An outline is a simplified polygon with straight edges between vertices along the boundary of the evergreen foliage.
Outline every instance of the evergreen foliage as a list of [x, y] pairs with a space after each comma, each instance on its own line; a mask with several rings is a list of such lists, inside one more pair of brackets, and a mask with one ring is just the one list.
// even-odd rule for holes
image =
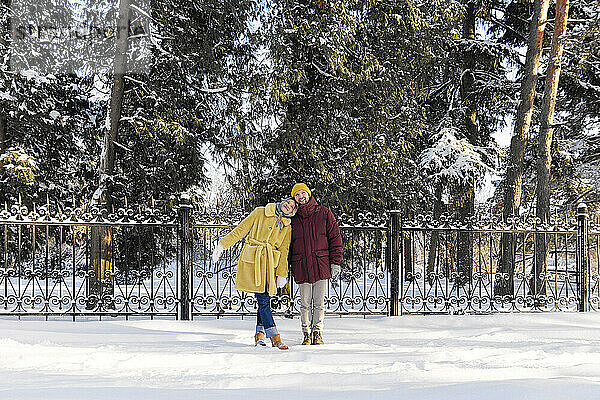
[[[600, 7], [597, 0], [577, 0], [570, 3], [568, 29], [565, 38], [565, 50], [562, 60], [562, 68], [557, 99], [552, 148], [551, 181], [551, 205], [557, 209], [572, 208], [581, 200], [598, 200], [598, 188], [594, 183], [596, 167], [592, 165], [597, 146], [594, 138], [598, 129], [598, 90], [593, 89], [598, 86], [598, 66], [600, 62], [598, 48]], [[533, 1], [510, 1], [501, 17], [501, 23], [496, 26], [496, 32], [500, 35], [501, 41], [507, 45], [518, 48], [526, 45], [527, 27], [527, 20], [531, 12]], [[539, 79], [531, 136], [525, 156], [525, 170], [523, 180], [523, 212], [529, 213], [534, 202], [536, 146], [539, 123], [539, 114], [544, 86], [544, 79]], [[547, 68], [549, 51], [544, 51], [540, 75], [544, 78]], [[549, 50], [552, 34], [546, 33], [544, 40], [544, 49]], [[554, 19], [555, 9], [552, 3], [548, 17], [551, 23]], [[553, 31], [547, 28], [547, 32]]]
[[[302, 181], [309, 185], [318, 199], [338, 213], [377, 212], [399, 207], [411, 214], [431, 210], [435, 202], [447, 197], [450, 209], [460, 209], [466, 193], [481, 188], [485, 173], [502, 169], [502, 153], [494, 144], [493, 137], [515, 111], [532, 1], [482, 1], [344, 0], [208, 0], [200, 2], [153, 0], [132, 10], [130, 33], [134, 38], [130, 59], [149, 60], [144, 69], [131, 69], [126, 76], [122, 116], [116, 146], [116, 167], [109, 180], [114, 206], [147, 202], [152, 198], [173, 202], [181, 192], [197, 192], [199, 202], [213, 177], [207, 175], [206, 163], [214, 160], [224, 167], [227, 197], [219, 200], [243, 204], [247, 209], [286, 196], [295, 182]], [[68, 64], [16, 69], [15, 60], [27, 60], [26, 54], [15, 54], [12, 19], [17, 17], [8, 0], [2, 0], [0, 40], [0, 201], [15, 202], [20, 194], [25, 203], [49, 199], [87, 205], [99, 180], [98, 173], [110, 94], [111, 36], [94, 37], [89, 43], [96, 56], [68, 72]], [[600, 99], [599, 9], [597, 0], [575, 0], [572, 5], [558, 99], [552, 171], [553, 204], [567, 204], [597, 198], [595, 172], [600, 152], [597, 130]], [[72, 9], [73, 21], [84, 18], [114, 21], [118, 4], [89, 0], [84, 11]], [[527, 149], [524, 204], [532, 200], [534, 184], [533, 149]], [[55, 41], [53, 51], [74, 51], [71, 41]], [[471, 36], [464, 34], [471, 17], [475, 28]], [[472, 114], [475, 132], [467, 121]], [[538, 80], [540, 94], [544, 80]]]

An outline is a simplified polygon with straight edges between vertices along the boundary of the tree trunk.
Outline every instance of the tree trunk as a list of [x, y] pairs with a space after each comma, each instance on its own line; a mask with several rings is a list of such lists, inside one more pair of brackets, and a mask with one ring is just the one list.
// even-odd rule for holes
[[[470, 143], [477, 144], [479, 140], [477, 124], [477, 111], [476, 102], [473, 96], [473, 88], [475, 81], [474, 71], [475, 67], [475, 55], [470, 51], [464, 54], [463, 65], [463, 70], [461, 78], [461, 98], [465, 112], [464, 122], [465, 126], [466, 136]], [[471, 232], [459, 232], [457, 239], [457, 275], [455, 281], [457, 285], [462, 286], [470, 280], [473, 262], [473, 237]], [[472, 216], [474, 212], [474, 184], [472, 180], [469, 182], [465, 183], [459, 192], [458, 211], [459, 220], [463, 221]], [[475, 3], [472, 1], [467, 1], [467, 10], [463, 23], [463, 39], [475, 40]]]
[[[436, 271], [436, 261], [438, 258], [439, 236], [439, 231], [432, 231], [431, 235], [426, 274], [428, 282], [432, 285], [437, 279], [437, 274], [440, 271]], [[442, 184], [440, 183], [436, 186], [433, 211], [433, 219], [437, 221], [440, 218], [442, 209]]]
[[[474, 70], [476, 66], [475, 59], [475, 54], [471, 51], [464, 53], [463, 68], [461, 79], [461, 100], [465, 108], [465, 121], [466, 136], [470, 143], [475, 144], [479, 141], [479, 134], [477, 126], [477, 111], [476, 102], [473, 96], [473, 86], [475, 82]], [[475, 40], [475, 26], [476, 22], [475, 11], [475, 5], [473, 1], [468, 1], [467, 6], [467, 11], [463, 23], [463, 39], [471, 40]]]
[[124, 78], [127, 62], [128, 39], [130, 8], [130, 0], [120, 0], [119, 15], [117, 26], [116, 43], [116, 50], [113, 65], [113, 83], [108, 113], [109, 127], [105, 133], [99, 171], [99, 183], [98, 188], [94, 194], [94, 202], [104, 204], [108, 207], [112, 206], [109, 181], [114, 171], [115, 161], [115, 147], [114, 143], [118, 136], [124, 92]]
[[6, 117], [5, 113], [3, 109], [0, 109], [0, 154], [2, 154], [6, 149]]
[[[504, 193], [503, 216], [505, 220], [515, 215], [519, 215], [519, 210], [522, 198], [523, 162], [527, 144], [534, 104], [539, 65], [542, 52], [543, 35], [547, 21], [547, 14], [550, 0], [534, 0], [534, 11], [530, 23], [524, 76], [521, 84], [520, 101], [517, 110], [515, 125], [510, 148], [510, 156], [504, 181]], [[497, 271], [499, 275], [495, 287], [495, 295], [512, 296], [514, 288], [513, 279], [514, 275], [515, 239], [512, 234], [504, 233], [501, 239], [501, 251], [500, 264]]]
[[[556, 98], [561, 70], [561, 61], [565, 43], [560, 38], [566, 33], [569, 4], [569, 0], [556, 0], [556, 14], [551, 54], [547, 71], [538, 145], [536, 200], [536, 216], [544, 223], [549, 223], [550, 207], [550, 182], [551, 148]], [[549, 248], [548, 244], [550, 237], [545, 234], [536, 234], [536, 261], [532, 270], [532, 276], [530, 282], [530, 294], [537, 295], [545, 295], [545, 281], [543, 277], [547, 269]]]
[[[109, 127], [105, 133], [100, 163], [98, 187], [93, 197], [93, 204], [100, 207], [104, 207], [109, 211], [112, 207], [112, 177], [114, 170], [116, 156], [114, 143], [118, 136], [124, 92], [124, 82], [127, 60], [130, 7], [130, 0], [120, 0], [116, 39], [116, 50], [113, 65], [113, 83], [108, 113]], [[93, 273], [89, 281], [89, 289], [88, 296], [93, 296], [88, 300], [87, 308], [101, 311], [108, 308], [114, 308], [112, 297], [114, 293], [113, 286], [113, 236], [111, 227], [99, 227], [93, 226], [91, 230], [90, 245], [91, 258], [93, 265]], [[98, 303], [99, 299], [103, 303]], [[101, 308], [97, 304], [102, 304]]]
[[[403, 274], [404, 277], [403, 282], [414, 282], [416, 278], [414, 267], [413, 244], [413, 236], [411, 231], [405, 230], [407, 231], [402, 231], [402, 246], [404, 262]], [[408, 213], [403, 214], [410, 220], [412, 216]]]
[[[455, 281], [458, 286], [462, 286], [471, 281], [472, 273], [474, 252], [473, 251], [473, 233], [468, 231], [459, 231], [457, 237], [457, 264], [456, 271], [457, 275]], [[463, 188], [462, 193], [462, 197], [459, 199], [462, 203], [458, 210], [458, 216], [459, 220], [464, 222], [474, 214], [474, 187], [469, 185]]]

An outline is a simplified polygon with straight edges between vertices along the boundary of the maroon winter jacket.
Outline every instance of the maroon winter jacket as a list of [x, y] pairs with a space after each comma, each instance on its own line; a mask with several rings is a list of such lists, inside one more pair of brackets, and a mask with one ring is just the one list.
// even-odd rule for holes
[[332, 212], [326, 207], [318, 205], [314, 197], [311, 197], [308, 203], [300, 206], [296, 216], [292, 218], [292, 236], [289, 260], [292, 267], [293, 275], [296, 283], [314, 283], [323, 279], [329, 279], [331, 275], [330, 264], [341, 264], [342, 258], [342, 240], [338, 224]]

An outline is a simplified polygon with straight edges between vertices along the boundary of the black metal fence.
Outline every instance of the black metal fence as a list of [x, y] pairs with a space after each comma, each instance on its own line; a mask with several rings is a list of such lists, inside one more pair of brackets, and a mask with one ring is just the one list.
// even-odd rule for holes
[[[164, 213], [151, 208], [121, 209], [111, 214], [97, 208], [86, 211], [72, 208], [36, 207], [30, 210], [22, 206], [5, 207], [0, 213], [0, 315], [31, 316], [86, 316], [163, 317], [187, 319], [202, 315], [223, 316], [236, 316], [256, 313], [255, 296], [234, 290], [237, 260], [241, 249], [241, 243], [226, 251], [218, 265], [214, 265], [211, 255], [218, 239], [231, 230], [244, 215], [225, 215], [220, 211], [196, 210], [184, 199], [175, 212]], [[326, 309], [329, 314], [387, 314], [389, 297], [384, 257], [386, 227], [341, 226], [344, 243], [344, 270], [339, 279], [330, 283], [326, 298]], [[289, 285], [271, 299], [275, 313], [291, 316], [299, 312], [299, 292], [291, 277]]]
[[[217, 266], [211, 261], [211, 254], [217, 241], [237, 224], [243, 215], [224, 216], [220, 211], [199, 211], [184, 199], [175, 211], [164, 213], [152, 208], [120, 209], [113, 213], [95, 209], [85, 210], [45, 206], [31, 209], [16, 205], [0, 211], [0, 315], [25, 316], [111, 316], [192, 319], [197, 316], [238, 316], [256, 313], [255, 297], [234, 289], [237, 259], [241, 250], [241, 242], [226, 252]], [[382, 224], [347, 222], [342, 217], [340, 224], [344, 242], [344, 258], [341, 277], [329, 283], [326, 299], [326, 311], [331, 314], [394, 315], [409, 313], [474, 313], [540, 311], [597, 311], [600, 307], [598, 257], [600, 249], [600, 233], [583, 206], [576, 215], [542, 224], [534, 220], [478, 218], [457, 222], [445, 217], [437, 221], [422, 216], [408, 220], [396, 212], [390, 212], [388, 221]], [[272, 298], [275, 313], [292, 316], [299, 313], [299, 291], [291, 278], [289, 284]]]
[[534, 218], [512, 218], [506, 221], [494, 218], [474, 218], [458, 222], [444, 217], [437, 221], [424, 217], [406, 220], [398, 213], [392, 212], [390, 218], [390, 239], [392, 250], [391, 271], [398, 271], [399, 277], [392, 276], [391, 314], [416, 313], [471, 313], [557, 311], [597, 311], [600, 307], [598, 261], [600, 246], [600, 233], [595, 222], [588, 217], [586, 206], [582, 203], [575, 214], [562, 216], [543, 224]]
[[94, 208], [88, 212], [69, 208], [51, 215], [48, 206], [30, 210], [21, 206], [13, 206], [10, 210], [6, 207], [0, 214], [0, 314], [5, 315], [80, 315], [156, 315], [177, 316], [180, 308], [180, 289], [178, 285], [179, 263], [176, 256], [179, 250], [177, 230], [179, 226], [177, 220], [148, 209], [138, 211], [122, 210], [111, 214]]
[[[337, 314], [387, 314], [389, 296], [383, 251], [386, 234], [385, 228], [342, 226], [341, 230], [345, 245], [344, 254], [344, 265], [342, 275], [335, 281], [329, 282], [325, 300], [326, 312]], [[194, 245], [191, 280], [191, 316], [202, 315], [244, 315], [256, 312], [255, 296], [234, 290], [235, 278], [235, 269], [242, 246], [241, 242], [225, 253], [217, 268], [220, 272], [214, 272], [215, 267], [209, 257], [217, 239], [227, 233], [233, 226], [202, 224], [195, 224], [193, 228], [193, 241]], [[300, 302], [299, 289], [290, 275], [289, 283], [272, 298], [272, 306], [276, 313], [292, 316], [299, 313]]]

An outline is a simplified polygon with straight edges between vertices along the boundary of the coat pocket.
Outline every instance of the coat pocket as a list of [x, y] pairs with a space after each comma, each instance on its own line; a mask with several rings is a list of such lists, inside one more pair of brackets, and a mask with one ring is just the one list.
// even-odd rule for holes
[[329, 252], [326, 248], [321, 250], [315, 250], [316, 260], [319, 271], [319, 275], [321, 279], [326, 279], [330, 277], [330, 271]]
[[289, 260], [292, 266], [297, 266], [301, 264], [302, 259], [302, 255], [299, 255], [295, 254], [297, 255], [292, 255]]
[[329, 250], [325, 249], [321, 249], [323, 250], [315, 250], [315, 254], [318, 258], [325, 257], [329, 257]]
[[[262, 257], [267, 257], [267, 250], [263, 246], [251, 245], [246, 245], [242, 251], [240, 258], [242, 262], [254, 264], [255, 263], [257, 251], [260, 251], [261, 248], [263, 248]], [[273, 263], [272, 267], [275, 268], [278, 266], [280, 257], [281, 257], [281, 251], [273, 249]], [[267, 266], [267, 260], [263, 260], [260, 264], [264, 263], [263, 265]]]
[[298, 271], [301, 267], [302, 263], [302, 255], [296, 254], [294, 255], [293, 255], [289, 258], [289, 262], [291, 267], [294, 271]]
[[247, 245], [249, 244], [245, 245], [240, 256], [241, 261], [247, 263], [255, 263], [255, 258], [257, 250], [258, 250], [259, 246], [253, 245]]

